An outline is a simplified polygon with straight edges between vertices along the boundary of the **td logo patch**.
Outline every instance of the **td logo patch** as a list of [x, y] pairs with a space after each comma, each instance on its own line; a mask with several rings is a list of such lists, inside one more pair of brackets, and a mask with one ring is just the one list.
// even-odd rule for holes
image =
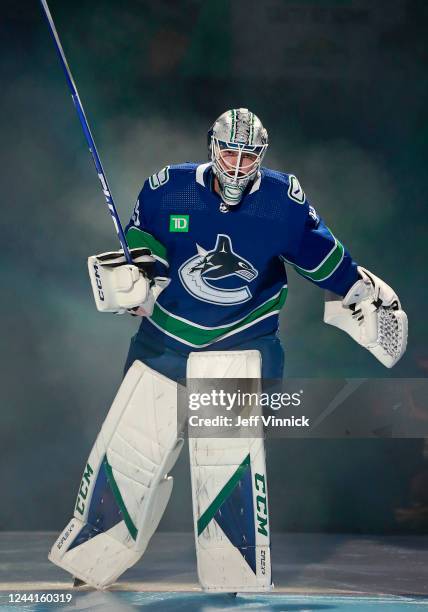
[[248, 286], [237, 282], [240, 278], [248, 283], [257, 278], [258, 272], [251, 263], [233, 251], [232, 242], [228, 235], [218, 234], [214, 248], [208, 251], [196, 244], [197, 254], [186, 261], [179, 269], [179, 277], [186, 290], [196, 298], [206, 302], [225, 306], [239, 304], [247, 301], [253, 296]]
[[170, 215], [170, 219], [169, 230], [171, 232], [189, 232], [189, 215]]

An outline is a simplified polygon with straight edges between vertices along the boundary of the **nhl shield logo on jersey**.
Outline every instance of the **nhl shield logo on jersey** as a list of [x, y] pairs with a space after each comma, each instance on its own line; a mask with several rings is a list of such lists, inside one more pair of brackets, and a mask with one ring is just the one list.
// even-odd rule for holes
[[214, 249], [208, 251], [197, 244], [197, 255], [187, 260], [179, 269], [179, 274], [182, 284], [189, 293], [198, 299], [207, 302], [224, 306], [240, 304], [249, 300], [252, 296], [251, 292], [247, 285], [242, 285], [235, 288], [230, 286], [235, 278], [250, 282], [257, 277], [258, 273], [251, 263], [233, 251], [232, 243], [229, 235], [218, 234]]

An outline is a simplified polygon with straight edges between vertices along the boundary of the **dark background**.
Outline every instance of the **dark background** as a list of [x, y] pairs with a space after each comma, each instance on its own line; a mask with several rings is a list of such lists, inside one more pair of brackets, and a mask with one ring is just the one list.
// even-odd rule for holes
[[[305, 377], [426, 377], [428, 369], [425, 260], [427, 183], [427, 40], [428, 3], [421, 0], [295, 0], [205, 0], [102, 0], [84, 1], [52, 0], [50, 5], [123, 221], [127, 221], [144, 178], [168, 163], [206, 160], [206, 131], [216, 117], [228, 107], [247, 106], [261, 117], [271, 136], [265, 165], [297, 174], [309, 198], [358, 261], [390, 283], [399, 294], [410, 321], [409, 350], [393, 371], [388, 371], [342, 333], [322, 323], [322, 292], [291, 272], [289, 298], [281, 317], [281, 335], [287, 350], [287, 375]], [[0, 476], [1, 488], [0, 529], [61, 529], [71, 515], [81, 470], [120, 381], [128, 343], [138, 324], [134, 319], [96, 313], [86, 270], [87, 255], [117, 248], [116, 238], [39, 2], [3, 2], [0, 26], [2, 238], [2, 298]], [[280, 440], [268, 442], [272, 526], [279, 531], [428, 532], [428, 449], [423, 440], [378, 440]], [[191, 510], [187, 450], [175, 468], [176, 488], [160, 527], [164, 529], [191, 530]]]

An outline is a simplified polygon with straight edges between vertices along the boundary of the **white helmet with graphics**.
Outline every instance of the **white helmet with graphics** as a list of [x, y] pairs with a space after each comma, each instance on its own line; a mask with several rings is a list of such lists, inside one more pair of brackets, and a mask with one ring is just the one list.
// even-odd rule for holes
[[216, 120], [208, 133], [208, 143], [210, 159], [213, 163], [213, 171], [218, 180], [220, 192], [225, 205], [224, 210], [231, 206], [238, 205], [248, 184], [256, 178], [268, 145], [268, 135], [259, 118], [246, 108], [227, 110]]

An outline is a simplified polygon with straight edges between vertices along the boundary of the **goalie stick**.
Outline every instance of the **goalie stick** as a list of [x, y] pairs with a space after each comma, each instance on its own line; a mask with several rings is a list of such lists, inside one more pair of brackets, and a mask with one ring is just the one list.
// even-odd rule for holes
[[118, 213], [113, 200], [105, 173], [87, 120], [85, 114], [75, 83], [68, 64], [46, 0], [40, 0], [44, 12], [63, 68], [68, 86], [92, 157], [102, 188], [103, 193], [115, 227], [120, 242], [126, 259], [129, 264], [133, 263], [120, 220]]

